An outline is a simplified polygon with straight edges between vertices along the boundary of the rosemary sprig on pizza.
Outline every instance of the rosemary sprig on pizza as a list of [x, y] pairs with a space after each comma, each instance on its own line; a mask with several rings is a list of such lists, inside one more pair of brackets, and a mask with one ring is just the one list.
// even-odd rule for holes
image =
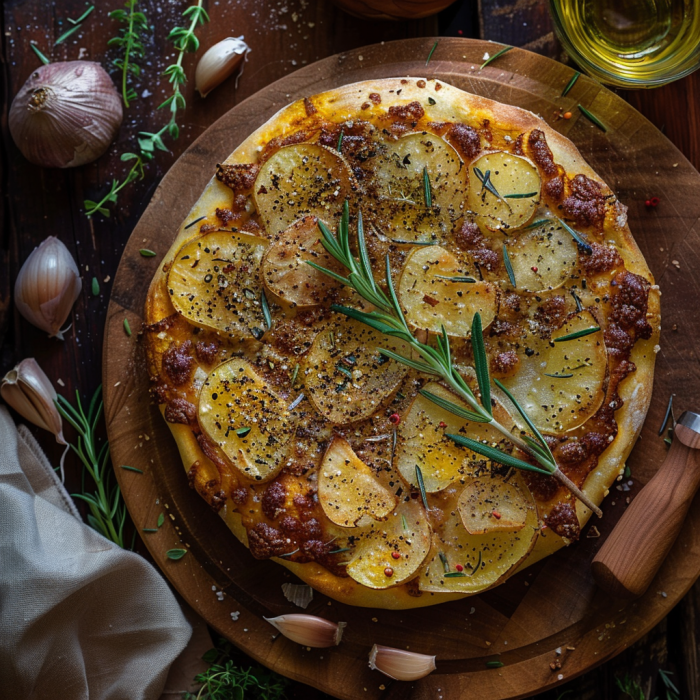
[[249, 136], [221, 166], [184, 222], [151, 287], [146, 310], [145, 343], [155, 399], [176, 441], [190, 483], [257, 558], [272, 558], [320, 591], [352, 605], [398, 608], [430, 605], [497, 586], [523, 567], [577, 540], [582, 527], [621, 473], [649, 405], [659, 327], [659, 292], [626, 224], [625, 207], [568, 141], [533, 114], [468, 94], [436, 80], [397, 78], [354, 84], [292, 103]]

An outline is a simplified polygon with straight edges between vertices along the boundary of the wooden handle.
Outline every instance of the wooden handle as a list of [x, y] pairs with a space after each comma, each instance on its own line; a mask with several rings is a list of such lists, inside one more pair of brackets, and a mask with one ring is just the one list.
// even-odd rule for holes
[[595, 580], [602, 589], [615, 597], [631, 598], [640, 596], [646, 591], [681, 530], [686, 514], [700, 483], [700, 467], [699, 460], [700, 434], [679, 423], [676, 427], [676, 436], [662, 465], [654, 476], [633, 501], [599, 551], [592, 564], [592, 570]]

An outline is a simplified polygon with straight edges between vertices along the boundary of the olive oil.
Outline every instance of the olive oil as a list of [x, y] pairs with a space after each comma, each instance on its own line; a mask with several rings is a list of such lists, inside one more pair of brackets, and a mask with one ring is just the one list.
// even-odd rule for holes
[[551, 0], [552, 13], [559, 36], [567, 51], [585, 71], [603, 82], [623, 86], [651, 87], [682, 77], [698, 67], [700, 56], [700, 0]]

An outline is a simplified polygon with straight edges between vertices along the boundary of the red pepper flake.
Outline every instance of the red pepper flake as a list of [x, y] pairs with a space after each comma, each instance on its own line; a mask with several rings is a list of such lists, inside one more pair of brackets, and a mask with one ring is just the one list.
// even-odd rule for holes
[[437, 300], [433, 298], [428, 295], [424, 295], [423, 300], [426, 304], [427, 303], [433, 307], [437, 306], [440, 302]]
[[538, 267], [536, 266], [532, 266], [531, 269], [533, 272], [537, 273], [538, 271]]
[[653, 208], [657, 207], [660, 201], [659, 197], [655, 196], [648, 199], [645, 201], [645, 205], [649, 208]]
[[401, 555], [400, 554], [398, 551], [393, 551], [391, 554], [392, 558], [397, 559], [399, 559]]
[[457, 564], [456, 563], [455, 568], [458, 572], [462, 572], [464, 568], [463, 565], [459, 564]]
[[492, 513], [493, 517], [500, 520], [502, 516], [501, 515], [498, 511], [494, 510]]
[[400, 423], [401, 419], [400, 415], [398, 413], [394, 413], [389, 416], [389, 420], [392, 424], [397, 425]]
[[571, 119], [572, 115], [572, 113], [568, 111], [563, 114], [563, 118], [566, 120], [567, 120]]
[[460, 29], [458, 30], [457, 31], [458, 35], [461, 36], [463, 35], [463, 31], [464, 30]]
[[384, 568], [384, 572], [385, 576], [390, 577], [392, 577], [394, 572], [393, 568], [389, 567]]
[[439, 424], [439, 427], [442, 428], [446, 428], [447, 426], [447, 424], [443, 421], [442, 420]]

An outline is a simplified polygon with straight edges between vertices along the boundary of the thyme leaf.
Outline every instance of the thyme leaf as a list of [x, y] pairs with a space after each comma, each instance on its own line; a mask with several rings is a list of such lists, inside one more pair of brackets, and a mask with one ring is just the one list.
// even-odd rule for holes
[[109, 13], [109, 17], [122, 25], [117, 36], [109, 40], [108, 46], [116, 47], [122, 52], [122, 56], [112, 61], [113, 65], [121, 72], [121, 89], [122, 97], [125, 107], [129, 107], [131, 101], [137, 98], [137, 93], [129, 84], [130, 75], [137, 79], [141, 73], [141, 69], [136, 61], [144, 57], [145, 51], [143, 43], [145, 34], [150, 30], [146, 15], [142, 12], [137, 10], [138, 0], [126, 0], [125, 5], [126, 10], [122, 9], [115, 10]]

